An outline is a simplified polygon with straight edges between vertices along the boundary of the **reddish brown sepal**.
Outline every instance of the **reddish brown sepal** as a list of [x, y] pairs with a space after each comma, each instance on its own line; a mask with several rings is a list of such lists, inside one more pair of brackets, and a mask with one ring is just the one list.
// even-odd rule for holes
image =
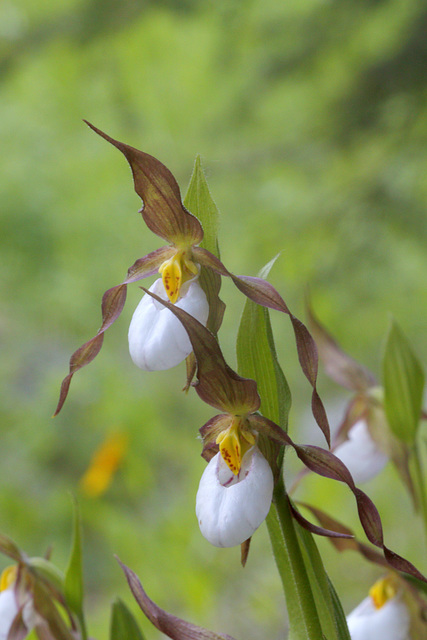
[[289, 316], [293, 327], [296, 343], [299, 361], [304, 374], [312, 386], [312, 409], [313, 415], [322, 431], [330, 447], [330, 429], [325, 409], [317, 391], [318, 356], [315, 342], [305, 325], [295, 316], [291, 312], [283, 299], [273, 286], [262, 278], [247, 276], [236, 276], [228, 271], [219, 259], [201, 247], [195, 247], [193, 251], [196, 260], [205, 266], [212, 269], [221, 275], [230, 277], [238, 289], [250, 299], [259, 305], [285, 313]]
[[257, 390], [257, 386], [255, 381], [238, 376], [226, 363], [217, 341], [210, 331], [189, 314], [175, 306], [143, 288], [143, 290], [169, 309], [180, 320], [187, 332], [197, 361], [197, 382], [194, 386], [198, 394], [203, 401], [217, 409], [235, 415], [243, 415], [256, 411], [260, 405], [260, 400]]
[[232, 417], [228, 414], [221, 414], [212, 418], [199, 429], [199, 432], [203, 441], [203, 446], [202, 457], [208, 461], [220, 450], [216, 442], [218, 435], [229, 427], [232, 421]]
[[144, 590], [139, 579], [136, 574], [119, 560], [118, 561], [124, 572], [130, 588], [135, 599], [143, 612], [153, 625], [162, 633], [166, 635], [173, 640], [234, 640], [231, 636], [224, 634], [218, 634], [183, 620], [163, 610], [150, 599]]
[[171, 172], [158, 160], [150, 155], [118, 141], [112, 138], [85, 120], [86, 124], [103, 138], [109, 142], [124, 154], [132, 170], [135, 191], [143, 201], [142, 216], [149, 229], [159, 236], [171, 243], [180, 245], [184, 242], [189, 246], [200, 243], [203, 238], [203, 230], [197, 218], [187, 211], [182, 204], [179, 186]]
[[317, 346], [320, 358], [323, 362], [326, 374], [339, 385], [353, 391], [363, 392], [377, 384], [375, 377], [368, 369], [344, 352], [325, 328], [318, 320], [313, 311], [309, 303], [307, 303], [307, 312], [309, 325]]

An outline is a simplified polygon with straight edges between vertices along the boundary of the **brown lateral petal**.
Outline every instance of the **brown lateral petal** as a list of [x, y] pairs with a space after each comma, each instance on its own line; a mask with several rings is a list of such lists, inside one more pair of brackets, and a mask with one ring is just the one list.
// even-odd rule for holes
[[256, 429], [283, 444], [287, 444], [293, 447], [297, 455], [305, 465], [317, 474], [345, 483], [350, 489], [355, 497], [360, 521], [369, 541], [377, 547], [381, 548], [387, 561], [393, 568], [410, 574], [427, 583], [427, 579], [408, 561], [386, 547], [384, 542], [381, 519], [375, 505], [365, 493], [356, 487], [349, 471], [345, 465], [331, 452], [312, 445], [296, 445], [287, 434], [270, 420], [258, 415], [249, 416], [250, 422]]
[[307, 310], [309, 326], [315, 340], [318, 349], [319, 355], [324, 364], [326, 374], [339, 385], [353, 391], [365, 391], [371, 387], [376, 386], [377, 382], [373, 374], [365, 367], [359, 363], [343, 351], [338, 344], [318, 320], [311, 308], [310, 304], [307, 304]]
[[317, 391], [318, 356], [315, 342], [305, 325], [295, 316], [291, 312], [283, 299], [273, 286], [262, 278], [247, 276], [236, 276], [229, 272], [219, 259], [201, 247], [194, 247], [193, 252], [196, 259], [201, 264], [212, 269], [221, 275], [230, 277], [239, 290], [250, 299], [259, 305], [285, 313], [289, 316], [293, 327], [296, 343], [299, 361], [304, 374], [312, 386], [312, 410], [314, 418], [321, 429], [330, 447], [330, 429], [325, 409]]
[[318, 535], [331, 538], [348, 539], [348, 538], [352, 539], [354, 536], [350, 534], [339, 531], [328, 529], [315, 525], [302, 516], [302, 515], [289, 498], [288, 495], [288, 500], [292, 514], [293, 516], [302, 527], [315, 534]]
[[19, 563], [23, 560], [23, 555], [17, 545], [9, 538], [6, 535], [0, 534], [0, 553], [1, 553], [11, 558], [15, 561]]
[[189, 314], [147, 290], [142, 288], [147, 293], [169, 309], [180, 320], [187, 332], [193, 348], [197, 363], [197, 374], [198, 382], [194, 385], [198, 394], [203, 401], [217, 409], [231, 414], [242, 415], [256, 411], [260, 405], [260, 400], [257, 390], [257, 386], [255, 381], [243, 378], [229, 368], [225, 361], [217, 341], [210, 331]]
[[27, 637], [29, 632], [23, 620], [22, 613], [22, 608], [16, 616], [10, 628], [7, 636], [7, 640], [23, 640]]
[[35, 581], [33, 587], [33, 597], [34, 607], [36, 611], [47, 624], [48, 630], [56, 640], [74, 640], [74, 637], [72, 633], [66, 625], [53, 600], [51, 595], [44, 585], [42, 585], [40, 581]]
[[322, 526], [346, 534], [345, 537], [335, 538], [331, 538], [331, 542], [338, 551], [353, 550], [358, 552], [370, 561], [381, 566], [389, 568], [388, 562], [379, 552], [365, 544], [360, 542], [355, 538], [353, 533], [350, 529], [321, 510], [308, 504], [299, 502], [297, 503], [311, 511]]
[[221, 414], [212, 418], [199, 429], [199, 431], [203, 440], [203, 444], [202, 457], [208, 462], [219, 450], [216, 440], [219, 434], [230, 426], [232, 418], [229, 414]]
[[98, 355], [103, 343], [104, 332], [115, 322], [122, 312], [125, 303], [127, 292], [127, 285], [156, 273], [161, 263], [173, 254], [173, 248], [168, 246], [156, 250], [138, 260], [129, 268], [126, 279], [119, 285], [113, 287], [105, 292], [102, 299], [102, 324], [96, 335], [73, 353], [70, 360], [69, 373], [64, 379], [61, 385], [60, 396], [54, 416], [59, 413], [67, 397], [72, 376], [80, 369], [91, 362]]
[[172, 173], [156, 158], [112, 138], [85, 120], [86, 124], [103, 138], [109, 142], [124, 154], [132, 170], [135, 191], [143, 201], [141, 212], [144, 220], [151, 231], [171, 243], [181, 245], [184, 241], [187, 246], [200, 243], [203, 238], [203, 231], [199, 221], [189, 212], [183, 206], [179, 187]]
[[124, 572], [131, 590], [138, 604], [143, 612], [150, 621], [158, 630], [174, 640], [234, 640], [231, 636], [224, 634], [218, 634], [183, 620], [163, 610], [150, 599], [144, 590], [136, 574], [119, 560], [118, 561]]

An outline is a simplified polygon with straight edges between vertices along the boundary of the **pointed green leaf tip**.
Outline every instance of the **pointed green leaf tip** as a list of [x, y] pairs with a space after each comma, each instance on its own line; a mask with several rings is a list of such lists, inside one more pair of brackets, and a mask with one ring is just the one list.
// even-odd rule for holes
[[203, 228], [204, 236], [200, 245], [219, 258], [218, 238], [219, 220], [219, 212], [210, 192], [201, 163], [200, 155], [196, 156], [193, 172], [184, 201], [184, 206], [194, 215], [198, 218]]
[[[183, 205], [194, 215], [199, 219], [203, 229], [204, 235], [200, 246], [218, 258], [220, 258], [220, 254], [218, 242], [219, 212], [209, 190], [202, 166], [199, 154], [195, 160], [194, 168]], [[212, 333], [216, 335], [221, 325], [226, 305], [219, 299], [219, 293], [221, 286], [221, 276], [213, 270], [202, 266], [200, 276], [200, 283], [207, 296], [209, 307], [209, 315], [207, 326]]]
[[110, 640], [146, 640], [140, 630], [136, 621], [133, 615], [125, 604], [119, 599], [117, 599], [112, 606], [110, 630]]
[[414, 444], [421, 414], [424, 383], [424, 374], [421, 366], [410, 345], [402, 331], [394, 320], [392, 320], [386, 343], [383, 362], [384, 405], [388, 422], [393, 433], [402, 441], [410, 445]]
[[81, 537], [81, 525], [78, 505], [76, 500], [73, 500], [73, 506], [74, 510], [73, 517], [73, 540], [71, 553], [68, 566], [65, 575], [64, 586], [64, 590], [67, 603], [78, 617], [82, 628], [82, 637], [86, 638], [85, 626], [83, 612], [83, 579], [82, 560]]

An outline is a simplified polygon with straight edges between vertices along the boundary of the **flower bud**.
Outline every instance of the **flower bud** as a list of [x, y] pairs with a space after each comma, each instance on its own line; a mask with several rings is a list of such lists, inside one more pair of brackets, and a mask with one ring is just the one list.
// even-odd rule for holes
[[[193, 350], [186, 330], [178, 318], [168, 309], [149, 295], [144, 295], [133, 315], [129, 329], [129, 349], [132, 360], [140, 368], [147, 371], [163, 370], [171, 368], [183, 361]], [[209, 312], [208, 302], [204, 292], [197, 280], [193, 280], [182, 287], [181, 296], [175, 304], [175, 306], [182, 309], [191, 315], [204, 325], [206, 325]], [[166, 301], [167, 296], [161, 279], [160, 278], [148, 289]]]
[[334, 455], [338, 458], [346, 465], [352, 476], [355, 484], [360, 484], [368, 481], [375, 477], [384, 467], [388, 460], [388, 456], [383, 453], [371, 436], [366, 421], [362, 419], [355, 423], [350, 429], [347, 435], [347, 439], [333, 451]]
[[252, 536], [255, 531], [267, 516], [271, 503], [274, 484], [272, 471], [267, 461], [255, 445], [244, 454], [238, 475], [234, 474], [224, 461], [220, 453], [214, 456], [206, 467], [201, 479], [196, 499], [196, 513], [203, 536], [212, 544], [219, 547], [231, 547], [240, 544]]

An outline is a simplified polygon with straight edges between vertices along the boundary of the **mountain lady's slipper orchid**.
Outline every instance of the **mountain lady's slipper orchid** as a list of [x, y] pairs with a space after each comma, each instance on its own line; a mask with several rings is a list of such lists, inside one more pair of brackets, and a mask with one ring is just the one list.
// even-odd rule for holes
[[[366, 482], [379, 473], [384, 467], [387, 460], [391, 460], [410, 494], [415, 508], [418, 509], [418, 497], [414, 487], [409, 464], [410, 450], [406, 442], [399, 439], [391, 428], [386, 413], [384, 388], [380, 387], [371, 371], [344, 352], [338, 344], [316, 317], [310, 307], [308, 307], [309, 326], [316, 342], [320, 357], [323, 362], [327, 375], [336, 383], [354, 393], [347, 406], [344, 418], [338, 430], [336, 442], [333, 447], [334, 453], [344, 461], [354, 476], [355, 482]], [[401, 395], [406, 396], [404, 389]]]
[[350, 428], [347, 434], [347, 439], [333, 450], [334, 455], [344, 463], [350, 472], [356, 484], [361, 484], [370, 480], [380, 473], [388, 461], [388, 455], [381, 450], [370, 434], [368, 425], [365, 419], [360, 419]]
[[[172, 368], [184, 360], [192, 351], [192, 347], [186, 331], [180, 321], [164, 306], [148, 295], [144, 295], [133, 315], [129, 330], [129, 350], [133, 361], [138, 367], [147, 371], [162, 370]], [[180, 295], [175, 302], [176, 306], [185, 310], [205, 326], [208, 318], [209, 307], [206, 295], [196, 279], [187, 283], [181, 288]], [[163, 299], [168, 299], [162, 279], [158, 279], [149, 289]]]
[[360, 603], [347, 617], [347, 622], [350, 634], [352, 640], [409, 640], [410, 622], [410, 616], [408, 608], [402, 598], [402, 594], [397, 590], [395, 582], [389, 578], [382, 578], [370, 589], [369, 596]]
[[[277, 470], [278, 446], [290, 445], [305, 465], [318, 474], [347, 484], [356, 499], [360, 521], [369, 540], [376, 546], [381, 548], [388, 563], [395, 568], [407, 572], [421, 580], [426, 581], [423, 575], [410, 563], [387, 548], [384, 543], [380, 516], [375, 506], [366, 494], [356, 487], [347, 467], [331, 452], [311, 445], [297, 445], [280, 426], [258, 413], [261, 401], [257, 389], [256, 381], [239, 376], [226, 364], [218, 343], [212, 333], [192, 316], [176, 306], [145, 290], [151, 296], [166, 307], [181, 321], [187, 332], [194, 352], [197, 368], [197, 380], [194, 387], [200, 398], [209, 405], [223, 412], [209, 420], [200, 430], [204, 445], [202, 456], [209, 462], [216, 454], [220, 454], [201, 480], [197, 502], [197, 514], [202, 527], [217, 544], [231, 545], [248, 531], [254, 531], [266, 516], [272, 495], [270, 475], [267, 471], [256, 444], [259, 435], [274, 445], [266, 454], [265, 460], [272, 469]], [[317, 534], [340, 537], [348, 535], [316, 528]], [[298, 516], [298, 521], [312, 532], [314, 526]], [[247, 530], [245, 520], [251, 525]]]
[[[55, 416], [61, 409], [67, 396], [73, 375], [96, 357], [102, 347], [104, 333], [118, 318], [125, 304], [127, 285], [157, 272], [161, 273], [165, 293], [172, 304], [179, 303], [180, 297], [186, 297], [180, 289], [202, 270], [204, 286], [209, 305], [208, 328], [216, 335], [222, 320], [224, 305], [218, 296], [221, 276], [229, 277], [241, 292], [259, 305], [277, 310], [288, 315], [293, 326], [300, 365], [312, 388], [312, 408], [313, 414], [328, 443], [330, 439], [329, 426], [325, 410], [316, 389], [318, 361], [317, 351], [313, 338], [303, 323], [293, 315], [280, 295], [267, 281], [259, 277], [237, 276], [228, 271], [217, 255], [200, 246], [205, 236], [199, 220], [186, 209], [181, 200], [180, 189], [173, 175], [162, 163], [152, 156], [114, 139], [87, 122], [94, 131], [124, 154], [132, 170], [135, 191], [143, 201], [142, 216], [149, 229], [169, 244], [137, 260], [129, 270], [125, 281], [105, 292], [102, 302], [102, 324], [96, 335], [82, 346], [71, 356], [69, 373], [63, 380]], [[142, 356], [135, 355], [138, 366], [158, 369], [169, 366], [167, 357], [159, 367], [151, 360], [147, 363], [145, 352], [146, 343], [151, 347], [151, 340], [144, 341], [140, 335], [138, 347], [134, 349], [134, 326], [131, 335], [131, 352], [142, 351]], [[192, 380], [192, 367], [188, 366], [187, 388]], [[153, 354], [163, 356], [165, 351], [154, 349]], [[209, 240], [215, 253], [216, 237]]]
[[270, 507], [274, 486], [273, 475], [269, 464], [257, 447], [253, 446], [243, 456], [239, 472], [235, 474], [230, 469], [220, 452], [211, 459], [202, 476], [196, 499], [196, 513], [201, 531], [204, 537], [212, 544], [219, 547], [231, 547], [242, 543], [250, 537], [265, 519]]

